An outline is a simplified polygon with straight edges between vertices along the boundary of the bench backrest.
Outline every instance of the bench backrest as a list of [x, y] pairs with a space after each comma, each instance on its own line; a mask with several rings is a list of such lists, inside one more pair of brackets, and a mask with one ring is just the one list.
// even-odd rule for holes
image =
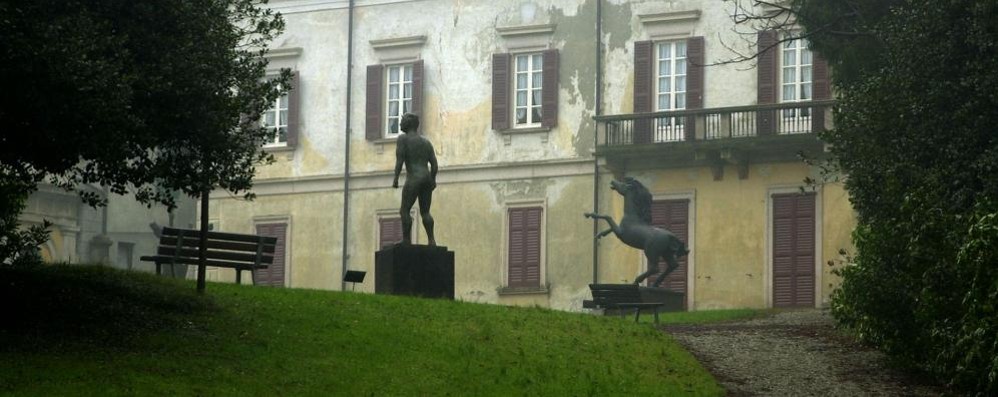
[[[239, 267], [250, 267], [272, 264], [277, 241], [275, 237], [216, 232], [207, 232], [206, 257], [208, 266]], [[197, 230], [164, 227], [157, 251], [158, 256], [172, 258], [172, 262], [183, 264], [198, 264], [201, 231]]]
[[598, 306], [603, 307], [626, 303], [641, 303], [642, 301], [638, 285], [630, 284], [589, 284], [592, 294], [594, 303]]

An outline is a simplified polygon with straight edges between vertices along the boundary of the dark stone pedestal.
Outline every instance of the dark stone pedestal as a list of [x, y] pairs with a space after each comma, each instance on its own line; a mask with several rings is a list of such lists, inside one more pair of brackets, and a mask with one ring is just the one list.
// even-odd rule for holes
[[659, 312], [672, 312], [685, 311], [684, 298], [684, 293], [672, 291], [662, 288], [648, 287], [642, 286], [638, 288], [644, 302], [660, 302], [666, 304], [659, 309]]
[[441, 246], [411, 245], [394, 245], [375, 252], [375, 294], [403, 295], [436, 298], [454, 299], [454, 253]]

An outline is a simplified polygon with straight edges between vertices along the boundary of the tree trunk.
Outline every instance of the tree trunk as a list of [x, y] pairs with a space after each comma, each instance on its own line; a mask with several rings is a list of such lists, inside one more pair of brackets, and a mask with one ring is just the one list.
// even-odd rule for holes
[[209, 219], [208, 208], [209, 210], [209, 190], [205, 189], [202, 193], [201, 198], [201, 219], [199, 245], [199, 253], [197, 277], [197, 293], [203, 293], [205, 289], [206, 261], [206, 248]]

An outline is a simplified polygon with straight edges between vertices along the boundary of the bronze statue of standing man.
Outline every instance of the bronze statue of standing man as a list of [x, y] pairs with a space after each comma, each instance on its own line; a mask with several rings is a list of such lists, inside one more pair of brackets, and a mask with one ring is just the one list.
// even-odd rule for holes
[[405, 134], [398, 136], [396, 144], [396, 163], [392, 188], [398, 188], [399, 176], [404, 163], [406, 171], [406, 180], [402, 190], [402, 201], [400, 211], [402, 222], [403, 237], [402, 244], [411, 244], [412, 218], [409, 212], [418, 198], [420, 215], [428, 237], [428, 245], [436, 246], [434, 234], [434, 222], [430, 212], [432, 193], [436, 186], [436, 177], [438, 169], [437, 161], [432, 144], [425, 138], [418, 133], [419, 119], [417, 115], [410, 113], [406, 113], [401, 117], [400, 128]]

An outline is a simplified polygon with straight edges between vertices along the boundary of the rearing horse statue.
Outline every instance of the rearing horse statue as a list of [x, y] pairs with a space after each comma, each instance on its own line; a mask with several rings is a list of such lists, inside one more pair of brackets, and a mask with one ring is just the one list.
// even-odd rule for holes
[[651, 213], [652, 195], [641, 183], [631, 177], [627, 177], [621, 182], [615, 180], [611, 181], [611, 189], [625, 197], [624, 215], [619, 225], [608, 215], [589, 213], [585, 213], [584, 217], [606, 220], [610, 228], [596, 234], [596, 238], [602, 238], [612, 232], [623, 242], [629, 246], [643, 250], [648, 262], [648, 270], [637, 277], [633, 283], [638, 284], [657, 271], [660, 258], [665, 260], [668, 268], [658, 276], [653, 284], [656, 288], [663, 282], [666, 276], [675, 270], [678, 266], [677, 258], [687, 255], [689, 252], [684, 243], [671, 232], [651, 225]]

